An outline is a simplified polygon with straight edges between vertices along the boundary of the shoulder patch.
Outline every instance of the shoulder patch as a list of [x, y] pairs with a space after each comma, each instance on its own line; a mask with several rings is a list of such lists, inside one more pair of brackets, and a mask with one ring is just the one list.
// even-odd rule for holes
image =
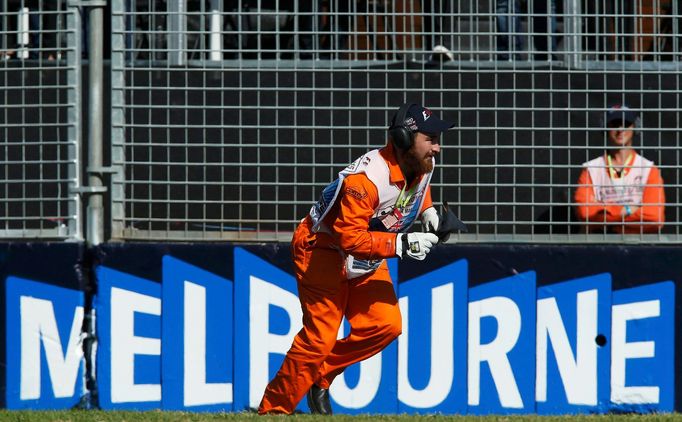
[[365, 190], [355, 186], [347, 186], [344, 193], [353, 197], [358, 200], [361, 200], [368, 196]]
[[344, 171], [349, 172], [354, 172], [357, 168], [359, 164], [360, 160], [356, 160], [347, 166], [344, 170]]

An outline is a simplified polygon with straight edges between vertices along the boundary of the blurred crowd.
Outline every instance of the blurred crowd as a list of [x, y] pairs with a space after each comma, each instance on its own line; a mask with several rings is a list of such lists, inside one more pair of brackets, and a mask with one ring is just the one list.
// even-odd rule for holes
[[[566, 15], [564, 0], [372, 0], [329, 0], [307, 1], [285, 0], [195, 0], [186, 2], [187, 45], [194, 59], [208, 58], [216, 38], [210, 35], [216, 31], [221, 34], [218, 40], [222, 59], [248, 58], [370, 60], [456, 60], [464, 57], [476, 59], [558, 61], [567, 50], [568, 21], [577, 16], [580, 40], [577, 48], [600, 60], [677, 60], [676, 20], [681, 14], [672, 0], [644, 0], [634, 1], [579, 0], [578, 15]], [[0, 56], [5, 59], [17, 58], [54, 60], [60, 58], [65, 44], [66, 1], [0, 0]], [[173, 34], [168, 28], [169, 3], [159, 0], [120, 0], [126, 11], [126, 45], [131, 59], [163, 59], [158, 52], [166, 49]], [[84, 28], [88, 29], [86, 14], [81, 14]], [[105, 6], [109, 17], [112, 1]], [[83, 37], [83, 47], [87, 46], [87, 37]]]

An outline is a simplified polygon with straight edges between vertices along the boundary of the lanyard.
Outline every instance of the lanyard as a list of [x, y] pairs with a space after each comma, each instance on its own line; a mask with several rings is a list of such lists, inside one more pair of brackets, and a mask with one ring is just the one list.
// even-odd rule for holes
[[394, 206], [399, 209], [403, 209], [410, 201], [414, 195], [418, 184], [415, 184], [409, 191], [405, 191], [406, 186], [404, 184]]
[[[611, 179], [617, 179], [621, 177], [614, 167], [611, 156], [607, 154], [607, 159], [608, 169], [609, 175]], [[624, 176], [628, 168], [631, 167], [635, 154], [631, 152], [626, 159], [623, 168], [622, 172], [623, 176]]]

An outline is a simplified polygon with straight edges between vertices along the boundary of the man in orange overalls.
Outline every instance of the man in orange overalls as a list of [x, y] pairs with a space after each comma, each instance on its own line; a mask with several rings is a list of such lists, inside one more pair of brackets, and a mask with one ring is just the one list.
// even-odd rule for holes
[[[439, 217], [432, 204], [430, 182], [436, 155], [440, 152], [439, 135], [454, 125], [441, 120], [428, 109], [416, 104], [404, 104], [393, 117], [389, 132], [389, 142], [384, 148], [369, 151], [339, 173], [339, 177], [323, 190], [321, 197], [295, 231], [291, 246], [292, 256], [303, 313], [303, 328], [295, 337], [280, 369], [266, 389], [258, 410], [259, 414], [276, 413], [291, 414], [305, 393], [312, 413], [331, 414], [328, 389], [334, 378], [350, 365], [368, 358], [381, 351], [401, 333], [401, 317], [398, 303], [385, 259], [395, 257], [423, 260], [439, 239], [434, 233], [438, 229]], [[344, 316], [348, 319], [352, 330], [346, 338], [336, 340]], [[424, 232], [406, 232], [418, 217], [422, 219]]]

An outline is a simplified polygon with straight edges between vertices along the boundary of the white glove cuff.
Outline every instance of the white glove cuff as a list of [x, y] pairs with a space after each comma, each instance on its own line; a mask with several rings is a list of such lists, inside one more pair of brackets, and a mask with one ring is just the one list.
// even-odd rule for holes
[[430, 207], [422, 212], [421, 217], [422, 222], [424, 226], [424, 231], [433, 231], [433, 232], [437, 231], [439, 224], [439, 217], [437, 212], [434, 207]]
[[396, 256], [402, 259], [403, 255], [403, 241], [402, 237], [406, 235], [402, 233], [400, 233], [396, 235], [395, 244], [396, 242]]

